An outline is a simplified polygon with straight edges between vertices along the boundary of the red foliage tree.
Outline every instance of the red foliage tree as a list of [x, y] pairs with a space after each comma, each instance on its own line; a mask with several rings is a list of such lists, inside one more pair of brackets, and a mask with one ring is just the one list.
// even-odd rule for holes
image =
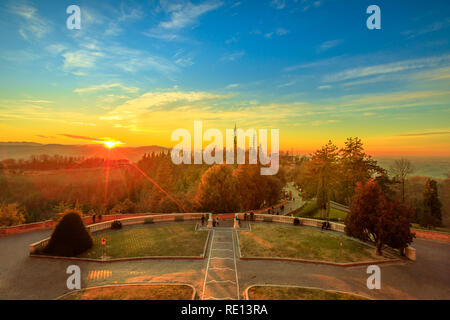
[[381, 255], [381, 252], [384, 245], [388, 245], [394, 248], [403, 248], [412, 242], [413, 236], [410, 231], [410, 223], [412, 219], [412, 211], [399, 202], [388, 202], [381, 189], [376, 182], [371, 179], [364, 185], [358, 182], [357, 184], [350, 208], [350, 212], [347, 216], [345, 222], [346, 226], [345, 231], [347, 235], [357, 238], [363, 241], [374, 241], [377, 255]]

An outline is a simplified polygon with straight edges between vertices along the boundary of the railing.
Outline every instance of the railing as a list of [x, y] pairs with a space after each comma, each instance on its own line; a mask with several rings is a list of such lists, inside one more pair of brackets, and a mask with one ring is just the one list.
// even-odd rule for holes
[[[123, 226], [139, 224], [145, 223], [146, 219], [152, 219], [153, 222], [162, 222], [181, 221], [180, 217], [183, 221], [200, 220], [204, 213], [175, 213], [171, 214], [151, 215], [145, 216], [133, 217], [107, 221], [94, 224], [85, 227], [92, 233], [104, 230], [111, 229], [111, 226], [114, 221], [120, 221]], [[50, 237], [47, 238], [32, 244], [31, 243], [29, 247], [29, 251], [31, 254], [43, 249], [46, 247], [50, 240]]]
[[[205, 213], [174, 213], [172, 214], [167, 214], [153, 215], [134, 217], [124, 218], [102, 222], [86, 226], [87, 229], [92, 233], [104, 230], [111, 229], [111, 226], [114, 221], [120, 221], [123, 226], [143, 224], [150, 219], [155, 223], [160, 222], [187, 221], [196, 220], [200, 220]], [[262, 221], [260, 222], [268, 221], [289, 224], [294, 224], [294, 220], [298, 219], [301, 225], [321, 228], [323, 221], [321, 220], [307, 218], [278, 215], [260, 214], [256, 213], [254, 216], [254, 221]], [[36, 252], [45, 248], [50, 241], [50, 237], [29, 245], [29, 251], [31, 254]], [[331, 230], [340, 232], [344, 232], [345, 225], [340, 223], [330, 222]], [[239, 219], [244, 220], [244, 213], [237, 213]], [[250, 215], [247, 213], [247, 219], [250, 220]]]
[[344, 205], [333, 201], [330, 201], [330, 207], [338, 210], [346, 212], [350, 212], [350, 210], [349, 206]]
[[[254, 221], [262, 221], [262, 222], [266, 221], [282, 223], [289, 224], [294, 224], [294, 220], [298, 218], [300, 225], [315, 227], [321, 228], [324, 221], [320, 220], [307, 218], [278, 215], [258, 214], [254, 214]], [[340, 232], [344, 232], [345, 228], [345, 224], [330, 222], [331, 231], [332, 230]], [[239, 213], [238, 216], [240, 220], [244, 220], [244, 213]], [[247, 220], [250, 221], [250, 216], [251, 215], [247, 214]]]

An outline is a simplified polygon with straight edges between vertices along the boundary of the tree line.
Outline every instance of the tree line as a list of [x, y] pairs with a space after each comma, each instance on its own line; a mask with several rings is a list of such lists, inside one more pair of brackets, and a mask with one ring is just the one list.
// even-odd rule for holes
[[[258, 166], [248, 165], [173, 165], [169, 153], [152, 153], [144, 155], [137, 164], [120, 165], [116, 162], [110, 162], [98, 167], [88, 168], [84, 170], [61, 170], [50, 173], [25, 174], [15, 173], [8, 169], [0, 170], [0, 205], [15, 204], [7, 210], [0, 206], [0, 224], [5, 225], [27, 223], [58, 218], [59, 214], [69, 209], [79, 210], [88, 215], [95, 214], [99, 215], [148, 212], [153, 213], [190, 212], [233, 212], [256, 209], [266, 205], [272, 205], [278, 201], [285, 181], [283, 169], [274, 177], [260, 177]], [[11, 216], [23, 217], [20, 219], [12, 219]], [[1, 220], [2, 215], [9, 217]]]
[[112, 160], [96, 157], [75, 157], [56, 155], [51, 156], [44, 154], [42, 155], [33, 155], [26, 159], [5, 159], [0, 162], [0, 169], [19, 172], [27, 170], [43, 171], [48, 170], [70, 169], [83, 168], [93, 168], [105, 166], [109, 163], [111, 165], [118, 165], [127, 161], [125, 160]]

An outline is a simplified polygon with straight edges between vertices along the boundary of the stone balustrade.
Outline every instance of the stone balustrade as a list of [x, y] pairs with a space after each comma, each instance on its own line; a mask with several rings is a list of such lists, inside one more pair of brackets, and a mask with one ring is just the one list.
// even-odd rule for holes
[[[139, 224], [144, 224], [146, 221], [146, 219], [152, 219], [153, 223], [161, 222], [184, 221], [196, 220], [200, 220], [204, 213], [175, 213], [173, 214], [169, 214], [151, 215], [134, 217], [117, 219], [124, 226]], [[86, 228], [92, 233], [104, 230], [111, 229], [111, 226], [114, 220], [109, 221], [101, 222], [95, 224], [87, 225]], [[50, 237], [47, 238], [32, 244], [30, 244], [29, 249], [30, 254], [34, 253], [45, 248], [50, 240]]]
[[[298, 219], [301, 225], [321, 228], [324, 221], [320, 220], [307, 218], [278, 215], [259, 214], [255, 213], [254, 216], [254, 221], [262, 221], [260, 222], [268, 221], [280, 223], [293, 224], [295, 219]], [[345, 228], [345, 225], [340, 223], [330, 222], [331, 230], [340, 232], [344, 232]], [[239, 213], [238, 216], [240, 220], [244, 220], [244, 213]], [[250, 220], [250, 215], [247, 213], [247, 219]]]

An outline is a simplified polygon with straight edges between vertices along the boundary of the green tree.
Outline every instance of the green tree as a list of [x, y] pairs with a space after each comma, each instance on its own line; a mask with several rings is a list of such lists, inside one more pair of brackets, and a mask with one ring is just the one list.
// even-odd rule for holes
[[438, 196], [437, 183], [436, 181], [431, 179], [427, 179], [424, 189], [423, 198], [423, 210], [424, 210], [423, 214], [426, 218], [425, 219], [426, 223], [435, 226], [440, 226], [442, 223], [442, 215], [441, 211], [442, 205], [440, 201]]
[[223, 164], [221, 165], [215, 165], [206, 171], [203, 175], [200, 182], [195, 200], [198, 209], [204, 212], [212, 212], [217, 213], [221, 212], [225, 213], [230, 212], [235, 212], [239, 211], [240, 197], [237, 187], [236, 179], [233, 175], [233, 168], [229, 165]]
[[265, 205], [268, 206], [272, 205], [279, 201], [284, 184], [283, 179], [283, 175], [278, 175], [272, 176], [260, 174], [260, 165], [240, 165], [232, 172], [236, 180], [236, 184], [237, 190], [240, 196], [240, 208], [245, 211], [258, 209]]
[[159, 186], [153, 185], [152, 188], [151, 198], [150, 200], [151, 210], [154, 212], [159, 212], [160, 204], [163, 199], [167, 197], [159, 188], [160, 187], [168, 193], [171, 194], [174, 192], [175, 188], [173, 181], [174, 177], [173, 170], [173, 166], [169, 159], [163, 158], [160, 162], [159, 166], [156, 172], [156, 176], [155, 181]]
[[300, 169], [300, 173], [296, 178], [295, 182], [304, 198], [309, 199], [316, 198], [319, 209], [320, 208], [322, 217], [329, 217], [330, 201], [337, 184], [338, 164], [338, 149], [330, 140], [326, 145], [312, 154], [310, 160], [302, 162]]
[[365, 183], [375, 175], [378, 174], [384, 174], [385, 170], [378, 165], [376, 160], [372, 159], [372, 157], [364, 152], [362, 140], [357, 137], [353, 138], [351, 137], [346, 140], [344, 147], [339, 150], [339, 186], [336, 200], [341, 203], [350, 204], [355, 188], [357, 182]]

